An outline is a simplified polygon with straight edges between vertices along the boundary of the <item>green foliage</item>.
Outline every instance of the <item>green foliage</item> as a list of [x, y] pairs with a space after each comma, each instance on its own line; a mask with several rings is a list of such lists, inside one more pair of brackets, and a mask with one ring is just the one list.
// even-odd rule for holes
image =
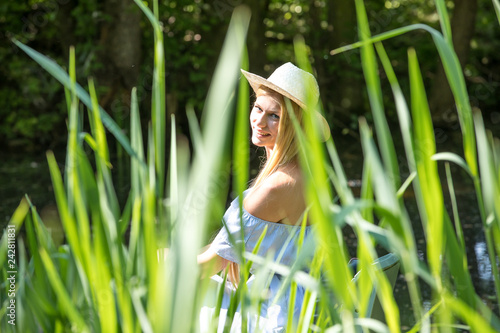
[[[204, 97], [213, 73], [232, 10], [245, 1], [231, 1], [179, 0], [158, 3], [158, 19], [163, 24], [165, 52], [167, 59], [165, 74], [168, 113], [176, 113], [180, 132], [188, 133], [188, 121], [184, 109], [191, 104], [199, 117], [204, 107]], [[371, 122], [367, 99], [360, 91], [363, 102], [358, 110], [349, 110], [349, 115], [343, 115], [342, 97], [336, 95], [336, 79], [345, 73], [355, 82], [362, 81], [360, 64], [355, 53], [346, 54], [342, 61], [330, 55], [330, 51], [337, 46], [330, 44], [336, 33], [332, 19], [333, 1], [269, 1], [266, 9], [260, 1], [263, 30], [263, 36], [253, 36], [262, 46], [258, 54], [252, 54], [250, 60], [252, 66], [252, 56], [264, 59], [255, 61], [264, 65], [260, 70], [270, 71], [276, 64], [294, 60], [293, 39], [298, 34], [305, 36], [311, 48], [311, 60], [317, 68], [321, 68], [321, 92], [327, 118], [332, 122], [341, 116], [346, 116], [345, 129], [357, 129], [357, 116], [362, 114]], [[88, 0], [75, 2], [64, 2], [56, 0], [43, 0], [27, 2], [6, 2], [0, 5], [0, 23], [8, 38], [13, 37], [49, 56], [61, 64], [66, 62], [70, 42], [77, 51], [76, 65], [80, 84], [87, 77], [101, 70], [104, 74], [108, 71], [101, 58], [99, 41], [106, 36], [105, 24], [113, 19], [106, 14], [107, 1]], [[10, 64], [1, 69], [0, 97], [6, 102], [0, 113], [4, 121], [0, 127], [0, 137], [8, 142], [10, 146], [25, 146], [33, 148], [38, 142], [47, 147], [64, 140], [59, 129], [65, 126], [65, 105], [61, 103], [63, 91], [55, 81], [42, 72], [7, 42], [0, 45], [0, 61]], [[493, 113], [490, 118], [496, 121], [498, 78], [496, 74], [500, 61], [497, 55], [499, 31], [492, 0], [478, 0], [479, 7], [475, 37], [472, 42], [471, 56], [465, 71], [467, 83], [474, 106]], [[414, 23], [424, 23], [434, 28], [440, 28], [434, 2], [418, 0], [365, 1], [372, 35]], [[405, 73], [407, 66], [406, 49], [412, 45], [418, 52], [425, 85], [429, 86], [437, 69], [436, 52], [427, 34], [415, 32], [407, 37], [388, 40], [386, 45], [396, 73]], [[153, 36], [145, 16], [142, 21], [142, 45], [138, 45], [143, 51], [139, 80], [137, 84], [138, 98], [141, 107], [149, 108], [151, 89]], [[383, 85], [383, 101], [386, 105], [389, 124], [397, 121], [387, 85]], [[129, 100], [113, 106], [121, 127], [128, 118]], [[97, 82], [96, 88], [99, 97], [109, 93], [113, 88]], [[409, 95], [407, 78], [401, 77], [403, 93]], [[445, 7], [451, 12], [454, 3], [448, 2]], [[72, 27], [61, 31], [64, 22]], [[356, 37], [354, 22], [351, 35]]]
[[[0, 75], [3, 79], [0, 83], [0, 94], [5, 106], [0, 111], [0, 116], [5, 120], [0, 127], [0, 138], [7, 142], [6, 146], [15, 149], [31, 150], [42, 147], [55, 147], [61, 144], [64, 140], [60, 135], [65, 127], [65, 103], [63, 103], [63, 90], [57, 81], [43, 72], [15, 48], [12, 43], [7, 42], [0, 45], [0, 60], [10, 66], [3, 66], [0, 70]], [[68, 51], [61, 48], [57, 21], [61, 3], [57, 1], [46, 0], [26, 3], [18, 2], [4, 2], [0, 7], [0, 18], [6, 38], [14, 37], [24, 43], [28, 43], [43, 50], [45, 54], [59, 62]], [[86, 24], [86, 32], [96, 24]], [[82, 60], [79, 65], [80, 72], [84, 73]], [[86, 42], [88, 46], [95, 44]]]

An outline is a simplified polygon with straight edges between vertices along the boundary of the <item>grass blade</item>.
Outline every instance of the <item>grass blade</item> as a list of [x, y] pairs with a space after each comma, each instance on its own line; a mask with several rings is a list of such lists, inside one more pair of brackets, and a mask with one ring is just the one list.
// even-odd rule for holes
[[492, 333], [497, 332], [483, 316], [465, 303], [451, 295], [445, 295], [444, 299], [446, 305], [450, 307], [467, 323], [469, 327], [471, 332], [477, 332]]
[[[165, 55], [163, 39], [163, 32], [162, 27], [157, 18], [158, 13], [156, 9], [154, 15], [151, 11], [141, 0], [134, 0], [149, 20], [153, 27], [154, 35], [154, 64], [152, 100], [152, 111], [151, 109], [155, 154], [155, 161], [157, 180], [157, 190], [159, 198], [163, 197], [165, 177], [166, 126], [165, 88]], [[154, 8], [158, 7], [158, 1], [154, 0], [153, 3]], [[160, 213], [160, 218], [164, 215]]]
[[475, 141], [472, 114], [465, 83], [465, 79], [457, 56], [453, 49], [439, 32], [427, 25], [421, 24], [415, 24], [392, 30], [369, 38], [362, 39], [362, 41], [333, 50], [329, 53], [332, 55], [349, 50], [350, 50], [398, 36], [411, 31], [415, 31], [421, 29], [430, 33], [438, 51], [456, 102], [458, 114], [463, 135], [463, 142], [465, 158], [473, 175], [477, 177], [476, 141]]
[[444, 204], [441, 186], [437, 168], [437, 163], [431, 159], [436, 151], [434, 137], [434, 132], [422, 78], [416, 56], [416, 52], [411, 48], [408, 53], [409, 61], [410, 82], [412, 103], [412, 113], [415, 124], [415, 158], [419, 181], [422, 192], [426, 194], [423, 197], [425, 208], [420, 210], [426, 216], [422, 216], [424, 223], [424, 228], [427, 228], [427, 235], [432, 235], [433, 240], [427, 242], [428, 248], [428, 258], [432, 273], [438, 284], [438, 288], [442, 289], [441, 274], [441, 260], [443, 248], [443, 210]]
[[[235, 131], [233, 143], [234, 177], [235, 190], [243, 201], [242, 193], [247, 187], [249, 171], [249, 147], [248, 143], [249, 133], [248, 125], [249, 113], [248, 103], [249, 97], [249, 86], [244, 76], [241, 76], [240, 80], [237, 105], [235, 125]], [[241, 69], [248, 70], [248, 55], [244, 52]]]
[[[22, 50], [63, 85], [68, 89], [72, 89], [72, 84], [69, 76], [57, 63], [29, 47], [14, 39], [11, 41], [18, 46]], [[131, 147], [127, 137], [123, 134], [122, 130], [110, 116], [100, 106], [99, 109], [103, 123], [110, 132], [130, 155], [136, 157], [137, 155]], [[89, 95], [77, 82], [74, 86], [75, 88], [75, 93], [78, 97], [88, 108], [92, 108], [92, 103]]]
[[[500, 278], [499, 267], [495, 264], [500, 253], [495, 253], [494, 230], [500, 230], [500, 221], [498, 213], [499, 207], [499, 198], [500, 194], [499, 187], [499, 180], [496, 176], [495, 166], [491, 155], [490, 146], [486, 134], [482, 117], [480, 113], [474, 114], [478, 144], [478, 149], [479, 163], [481, 174], [481, 192], [477, 191], [479, 204], [484, 204], [483, 225], [494, 282], [498, 305], [500, 302]], [[490, 224], [487, 219], [494, 221]]]
[[[458, 239], [462, 248], [465, 248], [465, 242], [458, 212], [458, 207], [454, 187], [450, 167], [449, 163], [445, 163], [446, 171], [446, 177], [448, 184], [454, 220], [455, 229], [457, 234]], [[467, 257], [462, 258], [465, 260], [464, 265], [467, 266]]]
[[79, 245], [79, 240], [78, 231], [76, 227], [77, 223], [69, 212], [68, 205], [61, 175], [53, 153], [49, 151], [47, 157], [53, 185], [56, 201], [62, 224], [65, 230], [65, 234], [72, 249], [74, 255], [79, 262], [83, 262], [81, 252]]
[[[171, 301], [173, 302], [177, 299], [195, 299], [196, 292], [199, 282], [195, 273], [197, 269], [195, 259], [202, 242], [208, 221], [208, 214], [214, 206], [224, 204], [214, 197], [214, 191], [209, 191], [209, 186], [214, 184], [217, 178], [224, 179], [222, 170], [229, 126], [229, 121], [232, 117], [229, 111], [234, 99], [234, 90], [240, 76], [240, 67], [249, 20], [250, 14], [246, 7], [238, 7], [234, 11], [219, 61], [216, 68], [205, 105], [202, 122], [205, 130], [202, 135], [205, 154], [196, 156], [191, 171], [191, 177], [187, 192], [187, 198], [194, 197], [203, 198], [197, 202], [195, 209], [183, 209], [173, 238], [172, 251], [177, 254], [180, 261], [175, 263], [173, 268], [174, 275], [172, 283], [176, 285]], [[171, 331], [181, 331], [186, 322], [193, 322], [194, 304], [188, 304], [184, 307], [176, 306], [171, 302], [171, 317], [177, 319], [171, 322]], [[223, 181], [217, 181], [220, 185], [218, 192], [222, 192]], [[193, 223], [196, 223], [196, 230], [193, 229]], [[187, 202], [188, 207], [193, 203]], [[207, 197], [207, 193], [212, 195]]]
[[[9, 221], [8, 225], [10, 230], [14, 231], [17, 236], [26, 217], [29, 211], [29, 206], [27, 201], [24, 198], [20, 203], [18, 207], [17, 207]], [[7, 258], [8, 247], [9, 241], [8, 236], [8, 232], [3, 232], [0, 244], [0, 261], [1, 267], [6, 267], [5, 263]]]
[[496, 13], [497, 18], [499, 22], [500, 25], [500, 1], [498, 0], [492, 0], [493, 2], [494, 9]]
[[104, 128], [99, 111], [99, 106], [93, 80], [89, 80], [89, 89], [92, 103], [92, 107], [89, 111], [89, 119], [93, 136], [96, 142], [96, 146], [97, 150], [94, 151], [98, 178], [102, 180], [105, 184], [106, 194], [111, 210], [116, 219], [119, 215], [119, 210], [120, 210], [110, 171], [111, 164], [109, 161], [109, 155], [108, 146], [105, 133]]
[[[307, 185], [305, 194], [310, 208], [310, 217], [315, 223], [318, 229], [318, 242], [321, 249], [329, 259], [325, 261], [325, 274], [332, 289], [338, 297], [339, 301], [351, 312], [354, 308], [354, 289], [349, 283], [351, 278], [346, 259], [347, 257], [339, 226], [331, 210], [332, 197], [325, 165], [324, 152], [317, 136], [316, 123], [312, 112], [304, 112], [304, 132], [301, 128], [295, 115], [291, 110], [291, 107], [286, 107], [295, 128], [296, 136], [299, 141], [300, 162], [304, 173], [304, 181]], [[299, 67], [311, 73], [311, 66], [308, 61], [306, 47], [304, 41], [300, 39], [295, 39], [295, 52]]]
[[60, 302], [60, 308], [62, 312], [66, 314], [70, 320], [76, 327], [80, 332], [90, 332], [86, 324], [84, 319], [79, 312], [74, 306], [70, 296], [69, 296], [59, 275], [58, 270], [52, 261], [48, 254], [44, 249], [40, 249], [40, 256], [47, 272], [47, 275], [52, 286], [58, 297], [58, 301]]
[[[394, 146], [384, 112], [382, 94], [374, 48], [372, 44], [366, 44], [361, 49], [361, 61], [374, 121], [381, 152], [385, 167], [390, 171], [388, 175], [396, 188], [400, 186], [399, 170]], [[369, 28], [369, 24], [363, 0], [355, 0], [358, 23], [358, 34], [361, 41], [370, 39], [371, 35]]]
[[448, 152], [441, 152], [443, 153], [438, 153], [432, 156], [432, 160], [439, 161], [443, 161], [452, 162], [459, 166], [464, 170], [472, 177], [473, 177], [473, 175], [469, 167], [463, 158], [458, 155], [454, 153]]
[[442, 33], [444, 37], [444, 38], [451, 47], [453, 47], [452, 34], [451, 26], [449, 17], [445, 1], [441, 0], [435, 0], [435, 3], [438, 14], [440, 18], [440, 22]]
[[131, 141], [132, 148], [137, 152], [137, 158], [131, 158], [131, 192], [134, 199], [141, 195], [141, 190], [145, 185], [146, 180], [145, 171], [144, 151], [143, 138], [137, 98], [137, 89], [133, 87], [131, 97], [131, 115], [130, 119]]

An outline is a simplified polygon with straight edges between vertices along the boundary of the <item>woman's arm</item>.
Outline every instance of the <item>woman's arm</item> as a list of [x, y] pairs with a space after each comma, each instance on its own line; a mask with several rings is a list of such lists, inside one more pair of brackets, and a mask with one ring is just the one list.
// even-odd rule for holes
[[[202, 248], [202, 253], [197, 256], [197, 261], [201, 269], [202, 277], [209, 277], [217, 273], [226, 268], [229, 262], [229, 261], [217, 255], [214, 251], [210, 249], [210, 244]], [[169, 253], [170, 252], [168, 248], [157, 249], [157, 256], [159, 262], [166, 261]]]
[[217, 273], [226, 268], [229, 262], [229, 261], [223, 258], [218, 255], [208, 246], [207, 246], [205, 251], [198, 255], [197, 258], [198, 263], [200, 266], [202, 274], [201, 273], [202, 278], [211, 276]]

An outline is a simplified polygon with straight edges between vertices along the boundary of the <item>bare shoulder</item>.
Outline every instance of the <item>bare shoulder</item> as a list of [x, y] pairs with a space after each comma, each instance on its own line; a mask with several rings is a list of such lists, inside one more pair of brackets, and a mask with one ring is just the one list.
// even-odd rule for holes
[[293, 170], [278, 170], [267, 179], [257, 188], [253, 189], [245, 199], [244, 204], [245, 209], [251, 214], [266, 221], [275, 222], [289, 223], [292, 219], [294, 224], [297, 217], [297, 220], [305, 208], [305, 204], [303, 196], [302, 179], [300, 173]]

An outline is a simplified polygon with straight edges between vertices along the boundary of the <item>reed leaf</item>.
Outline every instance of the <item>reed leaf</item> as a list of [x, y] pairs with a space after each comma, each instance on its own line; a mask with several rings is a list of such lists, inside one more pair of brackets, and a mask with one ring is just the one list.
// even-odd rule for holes
[[[372, 178], [372, 173], [370, 165], [367, 158], [363, 164], [362, 188], [361, 189], [360, 199], [364, 201], [370, 202], [374, 200], [374, 194]], [[374, 218], [373, 211], [372, 207], [367, 207], [361, 210], [361, 214], [362, 218], [370, 223], [374, 223]]]
[[496, 332], [487, 320], [478, 312], [459, 299], [457, 299], [452, 295], [447, 294], [443, 297], [446, 305], [452, 308], [454, 312], [458, 314], [469, 326], [465, 328], [473, 332]]
[[89, 90], [93, 107], [89, 111], [89, 118], [93, 137], [95, 138], [97, 150], [94, 150], [98, 178], [104, 182], [107, 196], [111, 210], [116, 219], [119, 215], [119, 210], [120, 210], [115, 190], [114, 191], [113, 180], [110, 172], [111, 164], [109, 158], [108, 145], [104, 128], [99, 111], [99, 105], [93, 80], [89, 80]]
[[[448, 77], [448, 80], [454, 94], [460, 121], [464, 138], [464, 151], [466, 159], [470, 166], [474, 175], [477, 175], [477, 167], [475, 143], [472, 120], [472, 113], [460, 64], [454, 50], [450, 21], [444, 0], [435, 0], [436, 5], [444, 38], [448, 46], [447, 48], [443, 46], [438, 46], [438, 50], [441, 56], [446, 55], [442, 62]], [[439, 45], [440, 42], [435, 44]]]
[[[390, 84], [394, 98], [407, 159], [408, 167], [411, 172], [407, 180], [401, 187], [396, 194], [400, 199], [404, 190], [411, 182], [418, 198], [420, 196], [421, 190], [418, 183], [414, 181], [417, 175], [414, 150], [413, 133], [413, 126], [407, 104], [398, 81], [386, 52], [381, 42], [377, 42], [375, 46], [381, 62]], [[419, 263], [416, 253], [417, 253], [416, 245], [411, 226], [404, 210], [401, 212], [404, 218], [399, 218], [391, 225], [401, 225], [395, 229], [399, 231], [400, 237], [405, 240], [406, 245], [398, 252], [401, 256], [403, 268], [406, 272], [407, 280], [414, 313], [416, 318], [420, 318], [422, 312], [421, 299], [419, 288], [415, 281], [415, 274], [419, 275], [428, 281], [433, 281], [425, 277], [427, 273], [426, 270], [418, 269]], [[398, 243], [393, 241], [392, 243]]]
[[16, 309], [16, 329], [20, 331], [24, 331], [37, 329], [29, 319], [30, 313], [27, 306], [22, 306], [22, 300], [26, 299], [25, 296], [27, 290], [28, 284], [26, 280], [27, 278], [27, 270], [28, 262], [26, 252], [26, 248], [23, 239], [19, 238], [17, 241], [16, 254], [16, 258], [18, 263], [16, 281], [16, 294], [15, 299], [18, 305]]
[[500, 25], [500, 1], [498, 0], [492, 0], [494, 9], [498, 20]]
[[[18, 234], [29, 211], [29, 205], [27, 201], [23, 199], [18, 206], [12, 215], [10, 219], [8, 224], [9, 228], [15, 230], [16, 238]], [[0, 244], [0, 261], [1, 267], [6, 267], [5, 263], [7, 258], [8, 246], [8, 232], [3, 232]]]
[[34, 249], [38, 249], [39, 246], [49, 250], [51, 252], [55, 252], [56, 250], [53, 240], [49, 231], [43, 223], [40, 216], [37, 211], [36, 207], [32, 203], [29, 197], [26, 194], [25, 198], [28, 203], [30, 207], [31, 212], [31, 216], [26, 222], [32, 221], [32, 225], [26, 224], [26, 232], [28, 239], [32, 236], [36, 238], [37, 245], [39, 245]]
[[187, 201], [179, 216], [179, 222], [172, 237], [172, 251], [178, 258], [171, 267], [173, 274], [172, 296], [170, 300], [171, 317], [170, 328], [173, 332], [183, 330], [185, 323], [193, 323], [194, 304], [186, 302], [185, 306], [181, 307], [176, 305], [179, 299], [195, 299], [198, 282], [197, 273], [198, 269], [195, 260], [198, 250], [201, 246], [207, 224], [208, 212], [217, 204], [215, 193], [210, 188], [221, 174], [221, 163], [224, 159], [224, 149], [229, 126], [229, 122], [232, 117], [230, 110], [234, 97], [234, 91], [240, 75], [239, 71], [250, 14], [245, 7], [238, 7], [233, 14], [220, 58], [216, 68], [205, 105], [202, 122], [205, 126], [202, 134], [205, 153], [201, 156], [197, 154], [194, 159], [188, 186], [186, 198], [197, 198], [196, 207], [189, 207], [194, 203]]
[[130, 118], [131, 140], [131, 144], [133, 148], [137, 153], [137, 158], [131, 157], [130, 164], [130, 170], [131, 188], [130, 199], [132, 202], [132, 217], [129, 250], [129, 254], [133, 257], [137, 256], [139, 251], [138, 247], [140, 226], [139, 228], [140, 219], [138, 215], [142, 203], [141, 198], [147, 183], [147, 170], [145, 166], [143, 137], [139, 113], [139, 110], [137, 96], [137, 89], [133, 87], [131, 95], [131, 114]]
[[413, 144], [413, 127], [408, 106], [390, 60], [381, 42], [376, 42], [375, 46], [382, 65], [389, 81], [393, 95], [398, 116], [399, 124], [408, 161], [409, 169], [414, 169], [415, 162], [413, 152], [414, 149]]
[[[339, 227], [340, 223], [335, 221], [335, 217], [331, 214], [332, 198], [331, 191], [328, 185], [328, 178], [325, 166], [324, 152], [318, 137], [317, 123], [312, 112], [304, 112], [304, 132], [300, 127], [295, 115], [291, 110], [291, 105], [287, 105], [287, 109], [295, 129], [300, 149], [300, 158], [301, 166], [304, 171], [304, 180], [307, 185], [305, 191], [307, 202], [311, 205], [309, 216], [315, 223], [317, 227], [317, 238], [318, 244], [328, 259], [324, 263], [325, 274], [329, 283], [329, 287], [333, 290], [339, 301], [349, 311], [353, 311], [355, 294], [353, 286], [348, 283], [352, 277], [347, 266], [345, 248]], [[295, 51], [299, 67], [311, 73], [311, 68], [308, 61], [305, 43], [300, 39], [295, 40]]]
[[434, 133], [429, 109], [421, 75], [415, 50], [410, 49], [408, 53], [409, 59], [409, 68], [413, 119], [415, 123], [415, 135], [414, 139], [415, 145], [415, 159], [419, 182], [423, 195], [423, 203], [425, 207], [420, 209], [421, 214], [425, 214], [422, 218], [428, 235], [432, 235], [432, 241], [428, 240], [427, 244], [428, 248], [428, 258], [432, 273], [438, 284], [438, 288], [442, 288], [441, 283], [441, 257], [443, 249], [443, 237], [442, 222], [444, 204], [440, 180], [437, 169], [437, 163], [430, 158], [435, 154], [435, 149]]
[[[151, 117], [153, 130], [156, 173], [158, 183], [157, 187], [158, 197], [163, 197], [165, 177], [166, 120], [165, 87], [165, 56], [162, 27], [158, 19], [158, 13], [156, 9], [154, 15], [145, 3], [139, 0], [133, 0], [147, 17], [152, 25], [154, 33], [154, 66], [152, 90], [152, 102]], [[158, 7], [157, 0], [153, 0], [154, 9]], [[163, 218], [162, 213], [159, 218]]]
[[[72, 86], [71, 80], [67, 72], [62, 69], [57, 63], [33, 49], [23, 44], [15, 39], [11, 41], [22, 50], [57, 80], [67, 89], [71, 90]], [[131, 147], [127, 137], [123, 134], [122, 130], [110, 116], [100, 106], [99, 109], [103, 123], [110, 132], [128, 153], [132, 156], [136, 157], [136, 153]], [[89, 94], [77, 83], [75, 83], [75, 92], [81, 102], [85, 104], [88, 108], [92, 108], [92, 103]]]
[[491, 153], [491, 148], [487, 138], [486, 132], [482, 118], [481, 113], [474, 113], [474, 119], [476, 126], [476, 132], [478, 144], [478, 149], [479, 163], [481, 174], [481, 192], [477, 191], [479, 204], [484, 203], [483, 224], [487, 247], [493, 275], [497, 300], [500, 305], [500, 275], [498, 265], [495, 265], [497, 258], [500, 254], [495, 252], [494, 230], [500, 230], [500, 219], [498, 213], [500, 202], [499, 198], [500, 194], [499, 185], [499, 181]]
[[[104, 163], [108, 167], [112, 166], [111, 165], [109, 158], [108, 146], [104, 127], [101, 121], [101, 117], [99, 111], [99, 105], [96, 92], [94, 82], [92, 79], [89, 79], [89, 88], [90, 96], [92, 104], [92, 108], [89, 108], [89, 113], [90, 125], [96, 142], [95, 151], [99, 159], [98, 164]], [[100, 166], [99, 169], [103, 169]]]
[[60, 308], [65, 315], [67, 315], [77, 330], [81, 332], [89, 332], [89, 328], [87, 326], [84, 319], [79, 312], [74, 306], [72, 300], [71, 302], [70, 296], [67, 292], [62, 281], [61, 280], [56, 267], [52, 261], [48, 254], [44, 249], [40, 249], [40, 256], [44, 265], [46, 269], [49, 280], [57, 295], [58, 299], [60, 303]]
[[78, 118], [79, 120], [78, 109], [79, 100], [74, 92], [76, 90], [75, 50], [71, 46], [70, 51], [69, 66], [70, 88], [70, 92], [71, 100], [70, 107], [68, 110], [68, 137], [66, 153], [66, 164], [64, 172], [65, 178], [65, 184], [67, 188], [67, 194], [68, 209], [70, 214], [74, 214], [74, 198], [71, 194], [77, 185], [77, 171], [78, 133]]
[[[240, 206], [241, 208], [243, 197], [243, 192], [246, 188], [248, 183], [249, 167], [249, 144], [248, 146], [249, 132], [248, 126], [249, 112], [248, 104], [249, 96], [249, 86], [243, 74], [240, 79], [238, 94], [236, 114], [234, 135], [233, 144], [233, 151], [234, 187], [240, 198]], [[248, 56], [246, 50], [243, 54], [241, 68], [248, 71]]]
[[[454, 188], [453, 181], [452, 177], [449, 163], [445, 163], [446, 173], [446, 177], [448, 185], [450, 196], [454, 221], [455, 229], [457, 234], [457, 238], [459, 241], [462, 248], [465, 248], [465, 242], [458, 212], [458, 208], [456, 196]], [[464, 257], [464, 266], [468, 266], [467, 263], [467, 257]]]
[[49, 151], [47, 157], [56, 201], [62, 224], [67, 238], [74, 255], [77, 259], [77, 262], [83, 262], [82, 257], [77, 227], [77, 224], [74, 218], [69, 211], [66, 193], [65, 194], [62, 178], [56, 161], [53, 153]]
[[432, 160], [439, 161], [443, 161], [452, 162], [457, 165], [459, 166], [465, 171], [472, 177], [473, 176], [471, 171], [464, 159], [458, 155], [454, 153], [448, 152], [440, 152], [442, 153], [437, 153], [432, 156]]
[[[249, 150], [248, 141], [249, 133], [248, 126], [249, 112], [248, 108], [249, 92], [248, 84], [245, 77], [242, 75], [239, 80], [238, 95], [236, 109], [235, 126], [233, 142], [233, 168], [234, 172], [233, 179], [234, 189], [238, 195], [240, 218], [240, 228], [244, 231], [243, 207], [244, 191], [248, 185], [249, 165]], [[248, 305], [244, 297], [241, 297], [240, 311], [243, 315], [241, 324], [243, 333], [247, 331], [248, 319], [247, 311]], [[240, 281], [247, 281], [250, 275], [250, 269], [253, 262], [243, 259], [240, 268]], [[241, 68], [247, 70], [249, 65], [247, 52], [245, 48], [242, 55]], [[261, 235], [254, 250], [256, 254], [267, 230], [267, 227]], [[242, 293], [248, 292], [246, 285], [242, 283], [238, 288], [242, 289]], [[244, 234], [240, 233], [240, 239], [238, 244], [245, 244], [244, 239]], [[243, 245], [239, 251], [244, 251]]]
[[428, 32], [431, 36], [437, 49], [455, 99], [459, 119], [463, 136], [463, 145], [465, 158], [473, 175], [477, 176], [477, 169], [476, 148], [472, 118], [472, 114], [467, 92], [463, 73], [457, 56], [452, 47], [437, 30], [423, 24], [413, 24], [386, 32], [340, 48], [332, 50], [329, 54], [333, 55], [374, 43], [399, 36], [411, 31], [422, 30]]
[[[365, 44], [361, 49], [361, 62], [366, 83], [367, 90], [377, 135], [384, 164], [389, 173], [387, 175], [396, 188], [400, 186], [399, 168], [397, 163], [394, 145], [384, 112], [382, 93], [380, 81], [378, 74], [378, 66], [373, 45], [371, 44]], [[358, 34], [361, 41], [370, 39], [371, 35], [369, 28], [369, 24], [363, 0], [355, 0], [356, 12], [358, 23]]]
[[[392, 289], [389, 285], [386, 276], [372, 267], [372, 263], [376, 257], [375, 251], [363, 229], [358, 226], [357, 230], [357, 234], [360, 239], [358, 246], [358, 256], [360, 259], [361, 270], [369, 274], [361, 274], [359, 282], [359, 292], [369, 296], [371, 288], [369, 286], [375, 284], [377, 292], [384, 307], [386, 314], [386, 320], [391, 331], [395, 332], [399, 332], [400, 328], [399, 321], [399, 311], [394, 300]], [[362, 137], [362, 145], [365, 157], [373, 170], [372, 178], [375, 195], [379, 204], [390, 212], [395, 213], [394, 209], [399, 207], [398, 201], [393, 184], [385, 177], [380, 160], [378, 159], [376, 149], [371, 137], [369, 129], [364, 119], [360, 119], [360, 126]], [[361, 297], [360, 308], [361, 317], [366, 310], [368, 299]], [[396, 209], [396, 217], [399, 213]]]
[[440, 24], [443, 36], [446, 41], [449, 45], [453, 47], [452, 33], [450, 21], [445, 1], [441, 0], [435, 0], [436, 9], [440, 19]]
[[168, 181], [168, 191], [169, 201], [167, 209], [170, 217], [166, 221], [165, 230], [161, 230], [167, 233], [164, 238], [167, 242], [166, 247], [170, 242], [171, 237], [170, 233], [178, 219], [179, 211], [179, 203], [182, 202], [179, 191], [179, 187], [186, 184], [180, 183], [178, 171], [178, 164], [177, 157], [178, 153], [177, 146], [177, 139], [175, 115], [171, 115], [171, 138], [169, 166]]

